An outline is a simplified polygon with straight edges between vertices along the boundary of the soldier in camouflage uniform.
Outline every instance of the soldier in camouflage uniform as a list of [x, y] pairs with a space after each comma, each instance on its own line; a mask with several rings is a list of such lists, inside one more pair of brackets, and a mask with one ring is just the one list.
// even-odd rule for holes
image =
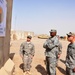
[[67, 35], [67, 40], [70, 42], [67, 49], [66, 62], [66, 75], [75, 75], [75, 33], [69, 32]]
[[32, 59], [34, 55], [35, 51], [34, 46], [31, 42], [31, 38], [32, 38], [29, 34], [27, 37], [27, 40], [21, 44], [20, 49], [20, 54], [23, 60], [24, 64], [24, 67], [25, 75], [26, 73], [31, 74], [30, 71]]
[[48, 75], [56, 75], [56, 65], [57, 59], [59, 55], [59, 51], [58, 48], [59, 44], [59, 40], [57, 36], [56, 35], [57, 31], [53, 29], [51, 29], [50, 34], [51, 37], [47, 39], [45, 43], [44, 42], [43, 46], [46, 50], [45, 49], [46, 62], [46, 67]]

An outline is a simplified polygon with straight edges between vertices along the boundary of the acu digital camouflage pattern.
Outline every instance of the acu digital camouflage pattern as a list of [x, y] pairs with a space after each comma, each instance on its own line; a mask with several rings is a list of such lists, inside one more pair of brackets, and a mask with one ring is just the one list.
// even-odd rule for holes
[[30, 57], [33, 57], [35, 53], [34, 45], [30, 42], [23, 42], [20, 47], [20, 54], [24, 55], [23, 56], [24, 67], [24, 71], [30, 70], [31, 66], [32, 58]]
[[59, 38], [58, 40], [57, 36], [52, 37], [48, 38], [44, 44], [43, 43], [43, 47], [47, 50], [45, 50], [46, 62], [46, 68], [49, 75], [56, 75], [56, 63], [59, 52], [58, 48], [59, 44]]

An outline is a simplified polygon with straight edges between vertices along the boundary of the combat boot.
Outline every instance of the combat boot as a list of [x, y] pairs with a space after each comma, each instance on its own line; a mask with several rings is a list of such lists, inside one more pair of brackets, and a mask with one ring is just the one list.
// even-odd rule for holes
[[24, 75], [28, 75], [28, 72], [26, 71], [25, 70]]

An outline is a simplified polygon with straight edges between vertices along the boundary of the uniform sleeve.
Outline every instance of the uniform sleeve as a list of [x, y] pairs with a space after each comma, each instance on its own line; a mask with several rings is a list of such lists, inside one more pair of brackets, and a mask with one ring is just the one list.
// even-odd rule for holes
[[31, 55], [34, 56], [35, 52], [35, 48], [34, 44], [31, 51]]
[[58, 45], [59, 53], [60, 55], [62, 52], [62, 45], [59, 41], [59, 47]]
[[46, 41], [43, 45], [43, 48], [47, 48], [47, 39]]
[[[68, 45], [68, 48], [67, 47], [66, 66], [69, 66], [71, 69], [74, 69], [75, 68], [75, 48], [69, 45]], [[70, 66], [69, 65], [70, 65]]]
[[47, 45], [47, 46], [49, 49], [53, 49], [54, 47], [58, 47], [59, 43], [58, 39], [54, 39], [56, 40], [52, 40], [52, 42], [48, 42]]
[[72, 66], [71, 64], [73, 70], [75, 67], [75, 51], [72, 55], [72, 61], [71, 59]]
[[24, 47], [23, 42], [20, 46], [20, 54], [23, 54], [23, 51]]

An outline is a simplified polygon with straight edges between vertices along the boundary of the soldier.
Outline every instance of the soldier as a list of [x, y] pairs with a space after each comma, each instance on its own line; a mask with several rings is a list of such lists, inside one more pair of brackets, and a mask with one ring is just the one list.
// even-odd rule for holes
[[46, 50], [45, 49], [46, 62], [46, 67], [48, 75], [56, 75], [56, 66], [57, 58], [60, 57], [58, 48], [59, 44], [59, 40], [57, 36], [56, 37], [57, 31], [55, 29], [51, 29], [50, 34], [51, 37], [47, 39], [45, 43], [44, 42], [43, 46]]
[[23, 60], [24, 64], [24, 70], [25, 74], [31, 74], [30, 71], [32, 59], [34, 55], [35, 51], [34, 46], [31, 42], [31, 38], [32, 38], [29, 34], [27, 37], [27, 40], [21, 44], [20, 49], [20, 54]]
[[67, 49], [66, 62], [66, 75], [75, 75], [75, 33], [69, 32], [67, 35], [67, 40], [70, 42]]

